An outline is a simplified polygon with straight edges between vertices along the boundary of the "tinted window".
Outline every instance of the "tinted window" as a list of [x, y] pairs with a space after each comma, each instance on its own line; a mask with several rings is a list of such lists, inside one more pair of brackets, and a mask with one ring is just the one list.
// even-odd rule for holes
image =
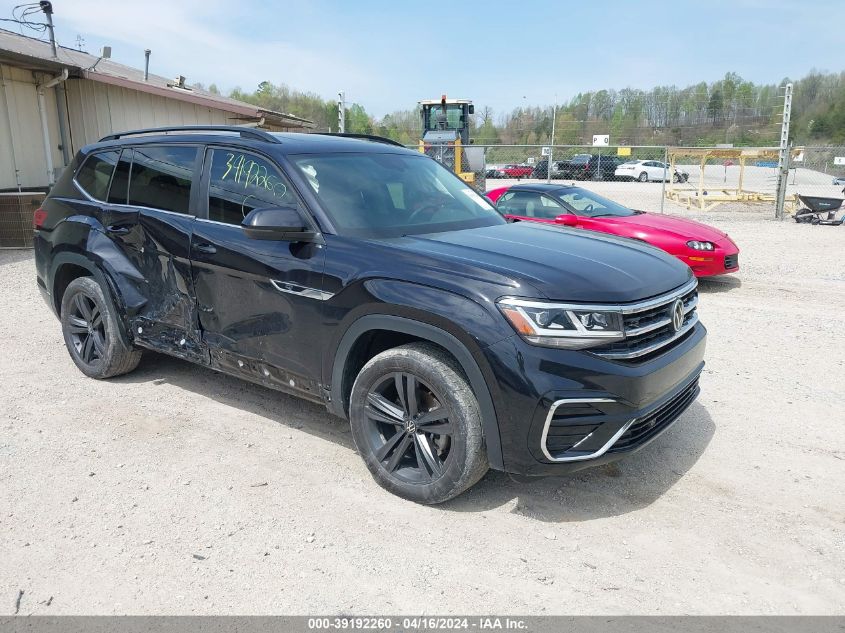
[[127, 149], [122, 152], [113, 175], [112, 182], [108, 196], [108, 202], [116, 204], [126, 204], [128, 192], [129, 175], [133, 150]]
[[78, 183], [87, 194], [97, 200], [106, 201], [112, 174], [119, 155], [119, 151], [108, 151], [90, 155], [77, 173], [76, 179]]
[[135, 147], [129, 187], [129, 204], [189, 214], [190, 190], [197, 152], [195, 147], [184, 146]]
[[535, 192], [509, 192], [500, 198], [497, 205], [498, 210], [504, 214], [545, 219], [551, 219], [565, 212], [564, 206], [548, 197]]
[[345, 234], [367, 236], [396, 236], [456, 230], [506, 223], [492, 205], [436, 161], [418, 154], [366, 153], [331, 154], [292, 156], [293, 163], [310, 185], [338, 229]]
[[209, 220], [239, 225], [250, 211], [256, 208], [276, 206], [299, 206], [298, 201], [288, 181], [272, 163], [261, 157], [231, 149], [214, 149], [212, 153], [209, 189]]

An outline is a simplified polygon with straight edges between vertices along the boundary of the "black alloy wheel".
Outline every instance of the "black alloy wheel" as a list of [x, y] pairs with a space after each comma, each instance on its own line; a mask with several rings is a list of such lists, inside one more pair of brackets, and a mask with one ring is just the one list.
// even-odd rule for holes
[[105, 338], [105, 327], [102, 314], [97, 304], [93, 299], [82, 292], [77, 292], [71, 302], [71, 308], [68, 317], [68, 329], [73, 346], [82, 361], [90, 365], [104, 358], [106, 345]]
[[99, 283], [90, 277], [80, 277], [70, 282], [63, 295], [60, 313], [64, 341], [72, 359], [79, 369], [87, 376], [100, 379], [107, 378], [127, 373], [136, 368], [141, 358], [141, 351], [134, 348], [121, 331], [119, 327], [114, 306], [104, 293]]
[[453, 356], [440, 347], [427, 342], [416, 342], [385, 350], [369, 360], [359, 372], [352, 387], [349, 402], [349, 413], [352, 435], [358, 451], [375, 480], [385, 489], [399, 496], [419, 503], [434, 504], [446, 501], [462, 493], [481, 479], [489, 467], [478, 400], [463, 371]]
[[376, 459], [388, 472], [410, 483], [423, 483], [432, 481], [442, 476], [449, 458], [453, 430], [448, 409], [430, 387], [411, 374], [398, 372], [386, 377], [371, 388], [367, 396], [365, 412], [369, 425], [369, 437]]

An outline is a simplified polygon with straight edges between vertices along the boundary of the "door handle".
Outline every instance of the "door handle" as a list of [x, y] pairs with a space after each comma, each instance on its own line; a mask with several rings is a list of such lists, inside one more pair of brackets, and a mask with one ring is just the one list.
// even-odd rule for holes
[[198, 243], [194, 245], [194, 249], [200, 253], [209, 254], [214, 254], [218, 251], [215, 246], [209, 243]]
[[130, 233], [131, 229], [129, 226], [123, 225], [111, 225], [107, 227], [107, 232], [114, 235], [126, 235]]

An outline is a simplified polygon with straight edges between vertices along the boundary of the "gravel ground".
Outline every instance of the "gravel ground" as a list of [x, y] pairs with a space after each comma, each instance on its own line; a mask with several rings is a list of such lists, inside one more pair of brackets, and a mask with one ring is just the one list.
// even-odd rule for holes
[[314, 405], [163, 356], [148, 354], [134, 374], [102, 383], [84, 378], [64, 350], [58, 323], [37, 294], [31, 252], [0, 251], [0, 430], [0, 613], [50, 614], [325, 613], [620, 613], [845, 614], [845, 389], [845, 327], [845, 228], [776, 223], [756, 213], [693, 215], [728, 230], [743, 249], [741, 274], [702, 284], [700, 313], [710, 332], [701, 397], [666, 435], [622, 463], [524, 485], [492, 472], [469, 493], [440, 507], [421, 507], [392, 496], [376, 486], [353, 449], [347, 425]]

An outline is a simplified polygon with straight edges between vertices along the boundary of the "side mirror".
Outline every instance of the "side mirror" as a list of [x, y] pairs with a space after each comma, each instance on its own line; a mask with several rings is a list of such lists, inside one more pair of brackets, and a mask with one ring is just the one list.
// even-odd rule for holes
[[241, 225], [246, 235], [251, 239], [286, 241], [310, 241], [317, 235], [307, 227], [298, 210], [294, 207], [267, 207], [253, 209], [244, 219]]
[[471, 115], [473, 115], [475, 111], [474, 104], [470, 104], [468, 107], [468, 113]]
[[573, 227], [577, 226], [578, 218], [575, 214], [561, 214], [555, 218], [554, 223], [566, 226]]

